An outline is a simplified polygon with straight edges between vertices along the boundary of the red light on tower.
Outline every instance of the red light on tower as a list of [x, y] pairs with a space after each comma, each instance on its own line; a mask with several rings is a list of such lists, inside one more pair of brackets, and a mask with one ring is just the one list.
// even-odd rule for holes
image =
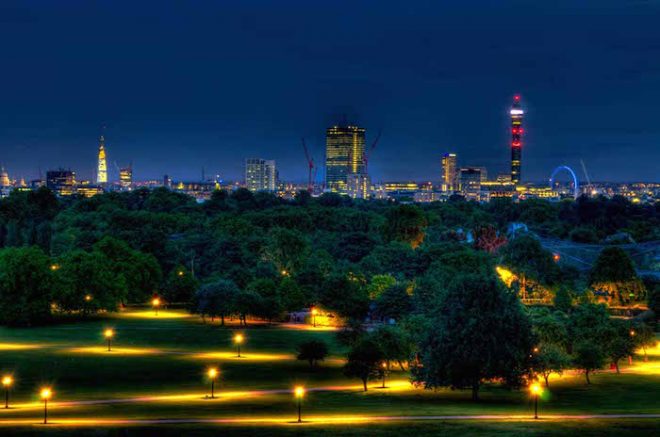
[[519, 101], [520, 99], [520, 95], [516, 94], [515, 96], [514, 94], [514, 99], [515, 101]]

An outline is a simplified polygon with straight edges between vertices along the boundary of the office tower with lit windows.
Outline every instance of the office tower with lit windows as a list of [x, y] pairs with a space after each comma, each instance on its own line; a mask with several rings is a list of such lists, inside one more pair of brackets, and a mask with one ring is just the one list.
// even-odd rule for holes
[[456, 171], [457, 161], [457, 155], [454, 153], [445, 153], [442, 158], [442, 190], [448, 192], [454, 191], [456, 188], [456, 183], [457, 175]]
[[351, 198], [358, 199], [368, 199], [370, 195], [370, 179], [368, 175], [364, 174], [349, 174], [347, 178], [347, 193]]
[[245, 167], [245, 181], [247, 189], [251, 191], [275, 191], [277, 187], [277, 176], [276, 164], [274, 160], [266, 160], [258, 158], [251, 158], [246, 160]]
[[511, 183], [518, 184], [521, 180], [521, 157], [523, 126], [523, 118], [524, 112], [521, 108], [520, 103], [520, 95], [515, 95], [514, 98], [513, 104], [510, 110], [511, 122]]
[[123, 190], [130, 190], [132, 187], [133, 176], [132, 165], [121, 168], [119, 173], [120, 181], [120, 185]]
[[460, 191], [463, 196], [468, 200], [479, 200], [480, 196], [482, 179], [482, 169], [477, 167], [468, 167], [466, 168], [461, 168], [459, 173]]
[[46, 186], [57, 195], [61, 196], [65, 196], [74, 194], [76, 190], [76, 183], [75, 172], [69, 170], [59, 169], [57, 170], [47, 171], [46, 176]]
[[350, 125], [346, 126], [339, 126], [335, 125], [326, 130], [326, 188], [331, 191], [343, 194], [348, 194], [348, 181], [349, 175], [365, 175], [366, 171], [364, 162], [365, 146], [365, 137], [366, 129], [359, 127]]
[[97, 174], [97, 184], [104, 184], [108, 182], [107, 173], [106, 153], [105, 148], [105, 142], [104, 137], [105, 136], [101, 135], [99, 141], [98, 159]]

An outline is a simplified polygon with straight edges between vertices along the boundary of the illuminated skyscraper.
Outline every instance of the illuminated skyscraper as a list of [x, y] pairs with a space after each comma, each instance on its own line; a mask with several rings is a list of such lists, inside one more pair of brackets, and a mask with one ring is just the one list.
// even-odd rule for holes
[[349, 126], [334, 126], [327, 129], [326, 134], [326, 188], [331, 191], [340, 193], [347, 194], [348, 190], [347, 184], [349, 175], [362, 175], [366, 174], [364, 162], [365, 146], [365, 129], [360, 127], [348, 125]]
[[245, 179], [247, 189], [251, 191], [275, 191], [277, 187], [277, 175], [276, 164], [274, 160], [267, 160], [256, 158], [246, 159], [245, 170]]
[[132, 177], [133, 179], [132, 165], [129, 165], [129, 166], [121, 168], [120, 171], [120, 186], [125, 190], [130, 190], [132, 186]]
[[56, 194], [61, 196], [65, 196], [74, 194], [76, 189], [76, 182], [75, 173], [70, 170], [65, 170], [61, 168], [57, 170], [47, 171], [46, 176], [46, 186]]
[[104, 184], [108, 182], [107, 173], [106, 153], [105, 150], [104, 137], [105, 136], [101, 135], [99, 141], [98, 161], [97, 174], [97, 184]]
[[457, 172], [456, 174], [457, 155], [455, 153], [445, 153], [442, 158], [442, 179], [443, 191], [454, 191], [456, 187]]
[[514, 98], [513, 104], [510, 111], [511, 121], [511, 132], [512, 136], [511, 143], [511, 181], [515, 184], [519, 183], [521, 179], [521, 154], [523, 129], [522, 124], [524, 112], [520, 106], [520, 95], [515, 95]]

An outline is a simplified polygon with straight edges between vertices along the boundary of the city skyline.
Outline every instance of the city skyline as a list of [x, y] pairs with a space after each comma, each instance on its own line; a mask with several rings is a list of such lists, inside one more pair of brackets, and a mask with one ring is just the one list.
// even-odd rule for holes
[[[119, 168], [132, 162], [136, 179], [155, 179], [167, 174], [176, 179], [199, 179], [202, 169], [228, 180], [241, 180], [245, 158], [264, 155], [276, 160], [283, 180], [304, 181], [308, 170], [299, 138], [304, 137], [316, 163], [324, 162], [325, 130], [344, 118], [366, 129], [368, 145], [382, 129], [382, 136], [369, 164], [373, 180], [440, 180], [440, 160], [445, 153], [457, 153], [461, 165], [487, 167], [490, 174], [508, 173], [510, 164], [509, 102], [513, 94], [524, 96], [525, 133], [523, 181], [543, 182], [559, 164], [579, 168], [582, 159], [594, 181], [657, 181], [660, 134], [654, 116], [660, 96], [659, 33], [653, 23], [660, 13], [659, 5], [645, 3], [623, 6], [610, 2], [577, 6], [565, 1], [539, 8], [522, 3], [514, 8], [493, 6], [481, 1], [469, 6], [456, 3], [411, 5], [403, 8], [385, 2], [377, 10], [368, 4], [350, 5], [351, 14], [342, 14], [342, 2], [330, 10], [293, 1], [254, 9], [241, 5], [210, 5], [202, 14], [192, 6], [165, 3], [157, 12], [146, 5], [121, 4], [29, 9], [26, 2], [9, 2], [3, 11], [2, 37], [13, 44], [3, 47], [7, 67], [0, 74], [7, 86], [0, 109], [0, 161], [13, 177], [31, 179], [50, 168], [73, 168], [81, 178], [95, 180], [99, 126], [106, 124], [108, 171], [116, 179]], [[122, 28], [121, 38], [94, 31], [98, 28]], [[338, 36], [330, 31], [336, 19], [347, 31]], [[176, 33], [163, 23], [176, 23]], [[629, 165], [621, 166], [621, 155]]]

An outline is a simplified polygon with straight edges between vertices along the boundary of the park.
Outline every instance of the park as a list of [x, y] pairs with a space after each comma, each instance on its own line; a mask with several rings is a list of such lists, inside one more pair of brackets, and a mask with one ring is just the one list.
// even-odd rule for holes
[[[42, 328], [0, 328], [0, 350], [4, 363], [14, 363], [8, 408], [0, 410], [0, 428], [16, 434], [49, 431], [46, 435], [65, 433], [75, 427], [82, 434], [99, 429], [164, 429], [159, 432], [213, 432], [228, 428], [237, 433], [289, 433], [340, 434], [369, 426], [370, 432], [395, 435], [409, 429], [422, 434], [451, 430], [477, 434], [543, 432], [552, 435], [578, 431], [587, 435], [620, 435], [650, 433], [660, 424], [660, 347], [648, 348], [646, 362], [640, 354], [621, 365], [621, 374], [609, 369], [594, 374], [588, 387], [582, 375], [568, 371], [561, 377], [552, 377], [550, 387], [535, 395], [526, 389], [510, 390], [493, 385], [484, 388], [479, 402], [471, 402], [468, 390], [427, 390], [411, 385], [408, 372], [391, 365], [384, 380], [372, 379], [365, 393], [359, 381], [343, 376], [344, 350], [335, 340], [335, 330], [321, 326], [252, 322], [246, 328], [229, 319], [223, 327], [176, 309], [161, 309], [158, 313], [147, 307], [127, 309], [114, 314]], [[296, 359], [296, 345], [307, 340], [323, 340], [329, 345], [329, 356], [315, 367]], [[43, 387], [51, 390], [48, 402], [48, 424], [44, 426], [44, 400], [39, 397]], [[242, 335], [242, 349], [238, 358], [236, 334]], [[534, 419], [534, 396], [538, 395], [538, 419]], [[110, 348], [106, 333], [109, 328], [114, 332]], [[298, 422], [298, 406], [303, 420]]]

